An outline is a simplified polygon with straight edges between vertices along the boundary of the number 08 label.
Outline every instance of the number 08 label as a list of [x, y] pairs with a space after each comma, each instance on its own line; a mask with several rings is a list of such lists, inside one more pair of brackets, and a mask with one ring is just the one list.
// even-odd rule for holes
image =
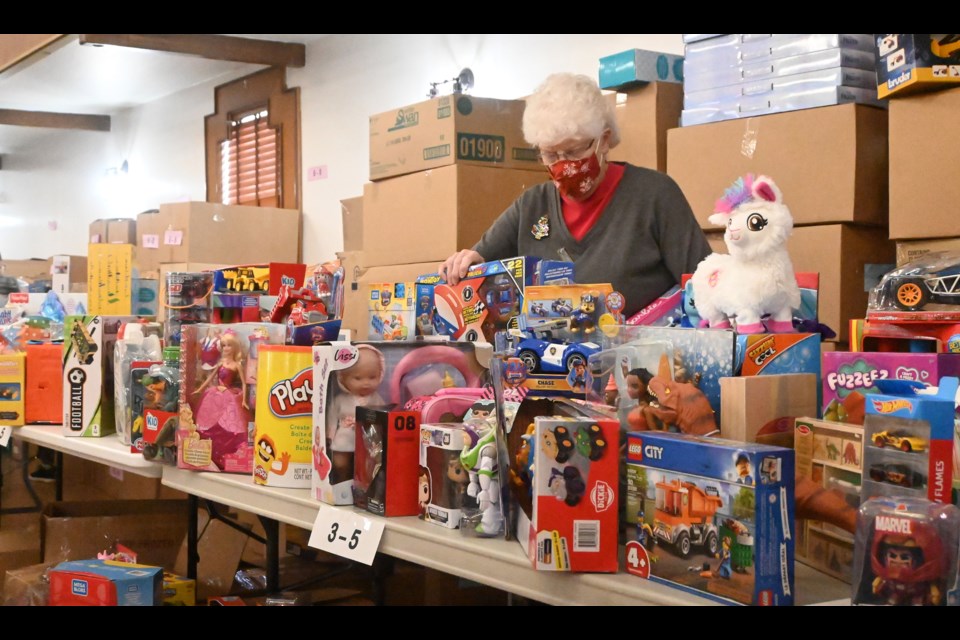
[[384, 528], [383, 519], [366, 517], [351, 510], [322, 505], [320, 509], [308, 542], [309, 546], [329, 552], [364, 564], [371, 565], [376, 554]]

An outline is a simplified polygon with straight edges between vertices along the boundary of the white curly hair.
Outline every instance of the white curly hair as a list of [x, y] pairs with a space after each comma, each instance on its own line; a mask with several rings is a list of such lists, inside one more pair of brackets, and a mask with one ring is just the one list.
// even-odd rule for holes
[[620, 141], [620, 133], [614, 117], [614, 102], [605, 99], [596, 82], [586, 75], [567, 73], [557, 73], [549, 76], [527, 100], [522, 123], [524, 136], [527, 142], [539, 148], [551, 147], [570, 139], [595, 139], [600, 137], [605, 129], [611, 130], [609, 145], [613, 149]]

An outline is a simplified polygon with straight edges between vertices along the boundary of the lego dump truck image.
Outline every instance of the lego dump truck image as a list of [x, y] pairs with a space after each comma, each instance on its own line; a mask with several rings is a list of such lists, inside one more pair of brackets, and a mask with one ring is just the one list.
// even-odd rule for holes
[[660, 482], [656, 484], [656, 507], [653, 533], [656, 538], [672, 546], [681, 558], [686, 558], [690, 553], [692, 545], [702, 546], [705, 553], [712, 557], [718, 552], [718, 528], [714, 521], [714, 514], [723, 505], [718, 490], [714, 487], [700, 488], [693, 483], [676, 479], [669, 482]]

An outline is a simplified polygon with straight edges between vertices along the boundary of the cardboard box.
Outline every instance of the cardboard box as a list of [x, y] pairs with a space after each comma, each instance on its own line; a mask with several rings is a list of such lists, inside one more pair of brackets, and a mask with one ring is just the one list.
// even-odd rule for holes
[[793, 605], [794, 581], [794, 451], [784, 448], [647, 431], [627, 434], [627, 512], [632, 515], [637, 539], [627, 542], [626, 567], [630, 574], [687, 588], [716, 601], [761, 605]]
[[817, 375], [808, 374], [779, 374], [759, 376], [721, 378], [721, 435], [727, 439], [793, 448], [794, 419], [800, 416], [818, 415]]
[[42, 423], [51, 424], [61, 424], [63, 417], [63, 408], [62, 344], [27, 344], [26, 349], [25, 414], [26, 424]]
[[935, 88], [956, 85], [960, 80], [960, 42], [955, 34], [875, 34], [876, 56], [877, 94], [881, 98]]
[[[6, 530], [0, 531], [0, 576], [5, 576], [8, 571], [18, 569], [39, 563], [41, 557], [38, 531], [35, 527], [25, 530]], [[4, 586], [3, 579], [0, 577], [0, 587]]]
[[99, 219], [92, 222], [89, 227], [89, 244], [113, 243], [126, 244], [137, 244], [137, 220], [130, 218], [113, 218], [111, 219]]
[[945, 251], [954, 253], [960, 256], [960, 238], [939, 238], [941, 239], [923, 240], [908, 240], [896, 242], [896, 264], [898, 268], [908, 263], [921, 258], [928, 253]]
[[609, 152], [608, 159], [612, 161], [620, 161], [660, 171], [667, 171], [667, 130], [678, 126], [683, 103], [682, 84], [654, 82], [628, 91], [605, 95], [605, 99], [613, 101], [615, 118], [621, 134], [621, 143]]
[[50, 259], [8, 260], [0, 261], [0, 273], [5, 276], [16, 278], [23, 277], [29, 280], [39, 280], [51, 278], [52, 258]]
[[[838, 334], [836, 340], [845, 341], [849, 340], [849, 320], [864, 315], [870, 289], [865, 279], [872, 264], [893, 264], [895, 249], [883, 229], [848, 225], [815, 225], [795, 228], [788, 242], [788, 248], [795, 272], [820, 272], [818, 303], [819, 322], [828, 326]], [[707, 237], [712, 249], [717, 252], [728, 253], [721, 233], [709, 233]]]
[[771, 176], [778, 184], [797, 224], [820, 224], [834, 222], [853, 222], [883, 225], [887, 218], [887, 115], [884, 110], [860, 105], [842, 105], [673, 129], [668, 132], [668, 173], [679, 183], [703, 229], [716, 229], [707, 219], [714, 211], [714, 203], [737, 178], [749, 172]]
[[[252, 542], [242, 529], [249, 529], [249, 524], [237, 523], [240, 529], [232, 527], [227, 523], [219, 520], [211, 520], [206, 510], [201, 508], [198, 512], [198, 553], [196, 597], [202, 600], [230, 591], [233, 585], [234, 579], [244, 548], [248, 541]], [[178, 545], [179, 553], [175, 552], [176, 560], [173, 571], [182, 577], [187, 571], [187, 540], [182, 537], [182, 545]]]
[[162, 263], [188, 263], [202, 260], [221, 265], [264, 263], [272, 261], [293, 263], [300, 262], [301, 243], [300, 239], [301, 215], [298, 210], [196, 202], [161, 204], [159, 213], [141, 213], [137, 220], [139, 232], [136, 242], [138, 249], [137, 262], [143, 275], [158, 268]]
[[53, 502], [46, 504], [41, 517], [41, 537], [44, 562], [62, 561], [95, 557], [100, 551], [111, 550], [117, 542], [136, 551], [140, 562], [172, 569], [187, 530], [187, 500], [122, 501]]
[[500, 169], [459, 164], [366, 184], [363, 199], [363, 242], [368, 266], [435, 261], [439, 263], [460, 249], [472, 247], [500, 214], [526, 189], [549, 179], [548, 172]]
[[343, 233], [343, 251], [359, 251], [363, 249], [363, 199], [361, 195], [357, 197], [341, 200], [341, 209]]
[[57, 255], [52, 257], [52, 288], [56, 293], [61, 294], [87, 291], [87, 257], [83, 256]]
[[637, 49], [631, 49], [618, 53], [601, 57], [599, 63], [599, 85], [601, 89], [619, 90], [657, 81], [683, 84], [684, 57], [680, 55]]
[[960, 88], [890, 101], [890, 239], [905, 239], [953, 237], [959, 235], [955, 213], [960, 196], [960, 186], [954, 170], [960, 160], [960, 121], [955, 117], [960, 110]]
[[440, 97], [370, 117], [370, 180], [377, 180], [454, 164], [464, 164], [513, 169], [538, 167], [537, 153], [522, 137], [522, 117], [526, 102], [520, 100], [502, 100], [455, 94]]
[[133, 297], [134, 246], [130, 244], [88, 244], [89, 268], [87, 274], [87, 285], [89, 306], [88, 312], [95, 315], [127, 315], [131, 313]]

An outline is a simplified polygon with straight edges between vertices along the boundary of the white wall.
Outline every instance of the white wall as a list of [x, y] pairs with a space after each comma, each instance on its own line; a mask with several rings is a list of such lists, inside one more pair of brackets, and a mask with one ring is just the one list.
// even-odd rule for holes
[[[304, 248], [304, 261], [326, 260], [343, 247], [339, 200], [360, 195], [368, 172], [368, 116], [426, 99], [430, 83], [455, 77], [463, 67], [471, 67], [477, 80], [471, 95], [512, 99], [530, 94], [545, 76], [556, 71], [573, 71], [596, 77], [599, 57], [634, 47], [677, 53], [683, 52], [680, 34], [603, 34], [599, 35], [495, 34], [334, 34], [307, 45], [307, 66], [288, 71], [288, 85], [301, 87]], [[55, 253], [85, 254], [88, 223], [95, 218], [133, 216], [164, 201], [205, 200], [203, 117], [213, 111], [213, 87], [225, 81], [222, 77], [141, 107], [114, 114], [111, 133], [54, 131], [40, 143], [4, 159], [0, 176], [0, 252], [5, 258], [46, 257]], [[118, 186], [107, 188], [106, 168], [119, 166], [126, 158], [130, 171]], [[326, 165], [328, 179], [307, 181], [307, 168]]]

